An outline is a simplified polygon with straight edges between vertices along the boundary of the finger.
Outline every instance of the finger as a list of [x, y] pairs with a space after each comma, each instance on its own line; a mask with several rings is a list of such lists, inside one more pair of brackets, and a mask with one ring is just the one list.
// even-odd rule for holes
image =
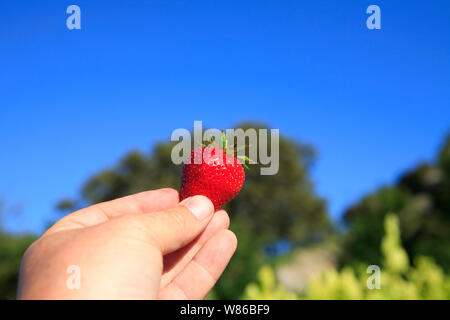
[[175, 207], [163, 211], [155, 212], [151, 214], [145, 214], [133, 217], [134, 223], [138, 223], [146, 233], [147, 240], [153, 243], [160, 251], [164, 255], [175, 251], [185, 246], [195, 239], [206, 227], [211, 219], [214, 212], [214, 205], [207, 197], [198, 195], [186, 199], [181, 202]]
[[179, 203], [179, 196], [178, 191], [170, 188], [164, 188], [156, 190], [148, 191], [135, 194], [129, 196], [98, 204], [108, 217], [111, 218], [118, 216], [130, 214], [136, 214], [149, 213], [163, 210], [175, 206]]
[[164, 268], [161, 280], [161, 288], [163, 288], [173, 280], [176, 275], [182, 271], [185, 267], [193, 258], [206, 242], [211, 238], [219, 231], [229, 227], [229, 219], [228, 215], [223, 209], [214, 214], [212, 219], [204, 231], [193, 241], [186, 246], [168, 255], [164, 256]]
[[193, 259], [185, 268], [185, 269], [176, 276], [173, 281], [160, 291], [158, 299], [203, 299], [212, 288], [225, 268], [235, 251], [237, 244], [236, 236], [229, 230], [221, 230], [206, 243]]
[[179, 198], [178, 191], [168, 188], [147, 191], [120, 198], [111, 201], [103, 202], [75, 212], [66, 216], [58, 221], [55, 225], [46, 232], [46, 234], [58, 231], [93, 226], [123, 215], [149, 213], [164, 210], [168, 208], [176, 206], [179, 202]]

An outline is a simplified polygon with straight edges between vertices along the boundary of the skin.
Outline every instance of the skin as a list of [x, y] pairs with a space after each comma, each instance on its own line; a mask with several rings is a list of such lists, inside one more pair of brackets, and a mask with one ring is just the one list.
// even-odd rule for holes
[[[18, 298], [23, 299], [202, 299], [210, 291], [225, 268], [236, 249], [237, 243], [235, 235], [228, 229], [229, 218], [226, 212], [221, 210], [214, 213], [214, 206], [208, 198], [201, 196], [192, 197], [179, 202], [178, 191], [171, 189], [161, 189], [141, 193], [99, 204], [74, 212], [58, 221], [27, 249], [22, 261], [19, 282]], [[66, 284], [74, 273], [67, 268], [74, 265], [79, 267], [80, 287], [74, 289]]]

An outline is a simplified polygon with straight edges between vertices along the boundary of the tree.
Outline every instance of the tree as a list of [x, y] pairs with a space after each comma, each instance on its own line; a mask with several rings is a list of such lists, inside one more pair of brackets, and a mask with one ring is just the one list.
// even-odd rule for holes
[[433, 257], [446, 271], [450, 271], [450, 134], [446, 139], [434, 163], [422, 163], [413, 170], [402, 175], [394, 186], [384, 187], [365, 197], [358, 203], [347, 210], [344, 216], [345, 221], [350, 229], [345, 241], [345, 247], [343, 251], [342, 263], [356, 263], [363, 262], [371, 264], [380, 264], [382, 255], [378, 247], [382, 237], [382, 222], [387, 212], [398, 212], [402, 237], [402, 241], [409, 256], [424, 255]]
[[[333, 228], [326, 212], [325, 202], [316, 196], [307, 172], [315, 159], [314, 151], [311, 147], [280, 136], [280, 169], [278, 174], [270, 176], [260, 176], [260, 165], [252, 165], [246, 172], [246, 179], [242, 192], [225, 207], [230, 216], [232, 229], [237, 234], [239, 245], [235, 256], [216, 287], [215, 295], [219, 298], [236, 298], [241, 295], [247, 283], [255, 279], [256, 272], [263, 262], [263, 246], [281, 238], [286, 238], [299, 243], [308, 243], [321, 240], [332, 232]], [[179, 189], [182, 167], [173, 164], [171, 160], [171, 151], [174, 144], [169, 142], [156, 145], [151, 153], [147, 154], [137, 151], [129, 152], [116, 166], [104, 170], [89, 179], [83, 187], [80, 198], [74, 201], [65, 199], [58, 205], [61, 209], [72, 210], [78, 207], [109, 200], [145, 190], [167, 187]], [[245, 130], [249, 128], [266, 128], [258, 124], [245, 123], [237, 127]]]
[[4, 209], [0, 201], [0, 299], [15, 299], [16, 295], [16, 289], [18, 278], [21, 259], [23, 254], [29, 245], [35, 240], [35, 236], [25, 235], [13, 235], [5, 233], [2, 229], [1, 218], [4, 213]]
[[0, 299], [15, 299], [21, 259], [25, 251], [36, 238], [30, 235], [13, 235], [4, 233], [0, 230]]

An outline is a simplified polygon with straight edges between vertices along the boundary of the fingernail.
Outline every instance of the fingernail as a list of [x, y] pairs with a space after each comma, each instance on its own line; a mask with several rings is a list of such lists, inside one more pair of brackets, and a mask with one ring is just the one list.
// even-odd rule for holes
[[214, 209], [212, 202], [206, 197], [204, 196], [196, 195], [198, 196], [193, 196], [185, 199], [181, 202], [179, 203], [189, 209], [199, 220], [202, 220], [209, 216], [213, 213]]

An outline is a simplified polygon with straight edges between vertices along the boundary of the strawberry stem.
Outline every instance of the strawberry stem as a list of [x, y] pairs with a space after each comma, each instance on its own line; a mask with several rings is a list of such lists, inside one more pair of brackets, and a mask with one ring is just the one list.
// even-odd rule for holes
[[228, 142], [224, 130], [221, 131], [220, 141], [215, 141], [215, 137], [211, 137], [211, 140], [206, 142], [202, 143], [202, 147], [214, 147], [214, 145], [222, 149], [225, 154], [228, 154], [240, 160], [242, 165], [245, 169], [249, 169], [247, 163], [250, 164], [255, 164], [257, 163], [245, 155], [237, 155], [238, 151], [240, 151], [245, 149], [250, 146], [249, 145], [239, 146], [241, 147], [234, 146], [230, 150], [226, 150], [228, 149]]
[[227, 148], [227, 141], [226, 136], [223, 130], [222, 129], [221, 136], [221, 140], [222, 148], [226, 154]]

